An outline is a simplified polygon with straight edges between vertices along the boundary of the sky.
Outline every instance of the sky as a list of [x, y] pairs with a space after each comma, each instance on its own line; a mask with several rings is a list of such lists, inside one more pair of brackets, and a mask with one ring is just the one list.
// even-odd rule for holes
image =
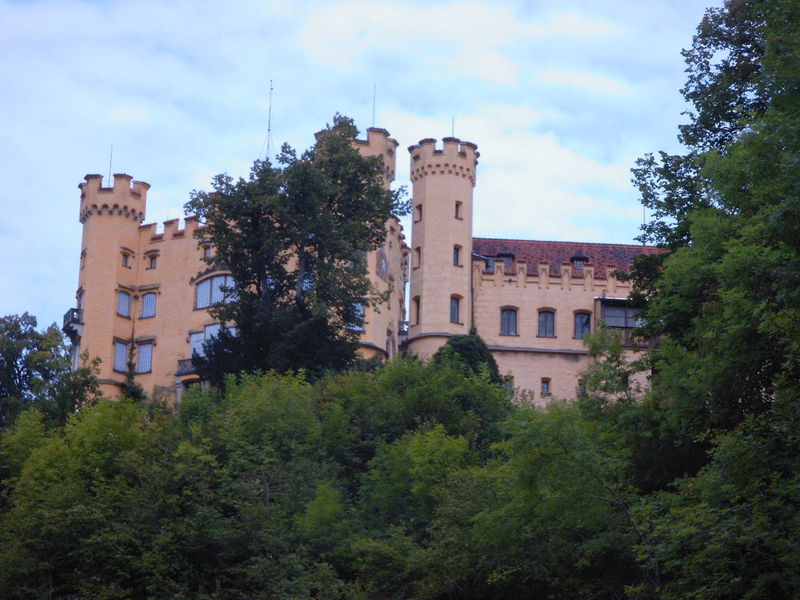
[[180, 216], [192, 190], [208, 189], [215, 173], [246, 176], [254, 159], [266, 157], [271, 81], [271, 154], [285, 142], [302, 151], [337, 112], [352, 117], [361, 131], [373, 125], [387, 129], [399, 142], [396, 186], [409, 185], [407, 147], [424, 138], [454, 136], [476, 143], [481, 154], [474, 197], [474, 236], [592, 242], [633, 243], [644, 215], [629, 171], [645, 152], [678, 151], [677, 129], [687, 108], [679, 92], [686, 79], [680, 49], [687, 48], [706, 7], [721, 0], [663, 0], [375, 1], [333, 0], [320, 2], [235, 0], [8, 1], [0, 0], [0, 209], [0, 268], [6, 284], [0, 289], [0, 316], [30, 312], [42, 326], [58, 322], [75, 301], [81, 241], [78, 185], [87, 173], [125, 172], [150, 184], [146, 222], [159, 222]]

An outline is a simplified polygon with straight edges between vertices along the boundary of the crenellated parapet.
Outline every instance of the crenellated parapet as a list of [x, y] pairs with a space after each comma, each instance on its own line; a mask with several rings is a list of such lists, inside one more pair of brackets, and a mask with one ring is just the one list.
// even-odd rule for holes
[[473, 187], [476, 182], [476, 168], [480, 154], [477, 150], [477, 146], [473, 143], [453, 137], [444, 137], [442, 141], [442, 149], [436, 149], [436, 140], [432, 138], [421, 139], [418, 144], [409, 146], [408, 150], [411, 156], [411, 178], [413, 182], [425, 177], [439, 175], [459, 176], [468, 179]]
[[145, 243], [152, 242], [161, 241], [165, 239], [180, 238], [186, 237], [193, 238], [196, 231], [204, 228], [196, 215], [184, 216], [184, 226], [180, 228], [180, 219], [170, 219], [163, 222], [163, 232], [157, 233], [157, 223], [146, 223], [139, 226], [141, 238]]
[[132, 181], [132, 176], [125, 174], [114, 174], [113, 187], [102, 187], [102, 176], [97, 174], [87, 174], [85, 178], [85, 182], [78, 185], [81, 193], [79, 219], [82, 224], [92, 214], [123, 216], [139, 223], [143, 222], [146, 208], [146, 194], [150, 187], [148, 183], [140, 181]]
[[388, 184], [394, 180], [396, 169], [396, 150], [399, 144], [395, 139], [391, 137], [389, 132], [385, 129], [372, 127], [367, 129], [367, 140], [357, 139], [353, 140], [353, 146], [364, 156], [378, 156], [382, 158]]

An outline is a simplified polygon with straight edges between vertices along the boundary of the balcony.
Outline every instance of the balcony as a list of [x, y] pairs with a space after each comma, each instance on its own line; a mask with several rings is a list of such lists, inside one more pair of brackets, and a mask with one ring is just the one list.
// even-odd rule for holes
[[83, 321], [83, 310], [78, 308], [71, 308], [64, 314], [62, 331], [66, 334], [73, 343], [82, 335]]

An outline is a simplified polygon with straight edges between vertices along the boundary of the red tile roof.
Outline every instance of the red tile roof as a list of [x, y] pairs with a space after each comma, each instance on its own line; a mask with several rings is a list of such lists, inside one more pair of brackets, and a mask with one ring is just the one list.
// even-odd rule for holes
[[[530, 273], [535, 273], [536, 266], [540, 263], [547, 263], [550, 267], [550, 273], [555, 276], [560, 276], [560, 265], [570, 263], [571, 256], [583, 254], [588, 258], [587, 264], [594, 267], [594, 278], [606, 278], [608, 273], [617, 270], [627, 270], [635, 257], [642, 254], [656, 254], [664, 251], [656, 247], [620, 244], [526, 240], [497, 239], [493, 238], [473, 238], [473, 252], [482, 256], [493, 257], [504, 252], [511, 252], [517, 261], [526, 261]], [[583, 271], [573, 271], [573, 276], [582, 277]]]

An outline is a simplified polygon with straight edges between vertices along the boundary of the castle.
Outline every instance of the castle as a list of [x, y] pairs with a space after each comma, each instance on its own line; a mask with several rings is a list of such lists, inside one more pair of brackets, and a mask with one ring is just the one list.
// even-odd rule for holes
[[[580, 392], [579, 374], [590, 362], [582, 339], [602, 318], [607, 325], [625, 331], [637, 325], [635, 310], [627, 304], [630, 284], [615, 278], [615, 271], [627, 269], [636, 255], [658, 251], [651, 247], [629, 245], [492, 239], [472, 237], [473, 195], [479, 154], [475, 144], [452, 137], [444, 138], [440, 149], [430, 137], [409, 148], [412, 185], [412, 241], [409, 249], [398, 219], [387, 221], [385, 244], [367, 256], [370, 279], [378, 291], [390, 293], [387, 303], [377, 309], [366, 307], [359, 351], [365, 357], [391, 358], [404, 349], [424, 359], [432, 356], [452, 335], [468, 333], [473, 326], [489, 345], [502, 374], [512, 374], [515, 386], [533, 391], [537, 402], [546, 402], [550, 396], [571, 398]], [[200, 224], [189, 215], [180, 229], [178, 219], [167, 221], [159, 234], [155, 224], [144, 224], [148, 184], [117, 173], [111, 187], [103, 187], [101, 175], [87, 175], [80, 187], [80, 219], [83, 229], [76, 307], [66, 312], [63, 328], [73, 342], [76, 364], [82, 351], [101, 358], [100, 384], [105, 394], [115, 398], [126, 374], [129, 357], [133, 357], [137, 380], [149, 394], [179, 400], [186, 386], [198, 381], [190, 359], [223, 326], [210, 316], [207, 308], [223, 299], [222, 289], [231, 282], [228, 272], [211, 269], [203, 259], [215, 251], [213, 247], [200, 245], [194, 235]], [[394, 179], [397, 143], [385, 129], [369, 128], [366, 140], [353, 141], [361, 155], [383, 157], [387, 188]], [[405, 289], [410, 279], [410, 321], [406, 321]]]

